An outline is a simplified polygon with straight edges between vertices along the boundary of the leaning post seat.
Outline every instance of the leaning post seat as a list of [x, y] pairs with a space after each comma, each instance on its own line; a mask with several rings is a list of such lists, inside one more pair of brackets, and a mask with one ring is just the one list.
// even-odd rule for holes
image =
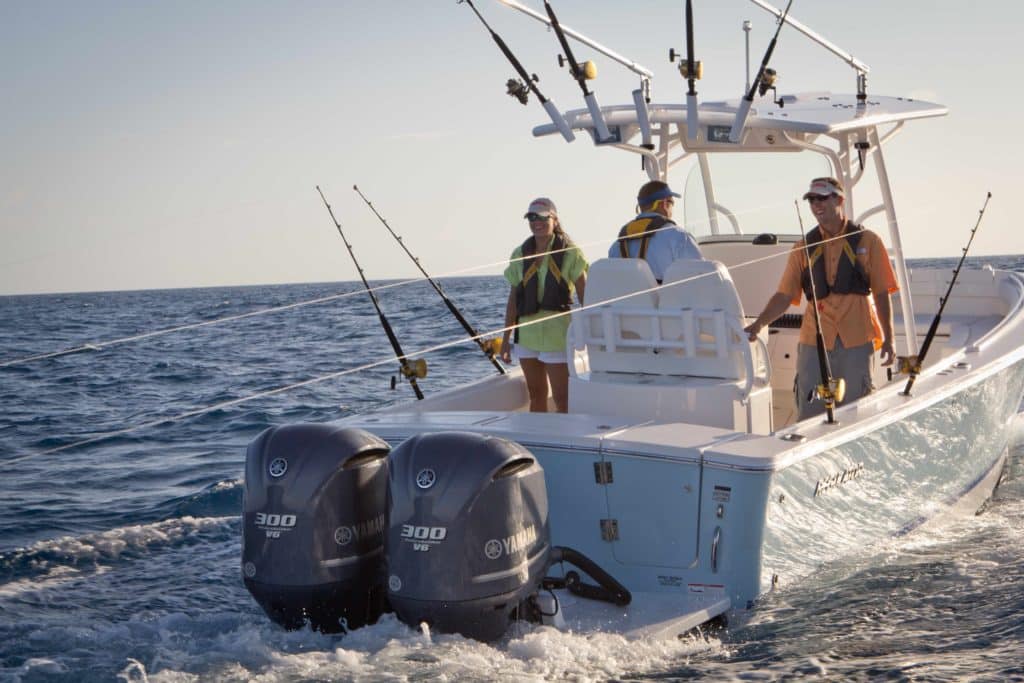
[[686, 259], [672, 262], [666, 270], [662, 288], [659, 293], [658, 310], [665, 312], [682, 313], [678, 316], [661, 318], [662, 334], [667, 339], [684, 342], [686, 348], [669, 354], [676, 361], [675, 374], [733, 379], [741, 379], [746, 375], [752, 379], [753, 367], [747, 368], [747, 362], [753, 362], [752, 354], [744, 354], [742, 350], [749, 350], [749, 344], [743, 331], [744, 315], [740, 299], [726, 267], [718, 261]]
[[[763, 433], [771, 431], [770, 369], [762, 340], [753, 347], [743, 330], [744, 322], [742, 306], [727, 269], [719, 262], [703, 260], [681, 260], [669, 265], [662, 285], [658, 288], [645, 261], [634, 259], [602, 259], [591, 265], [584, 309], [573, 312], [569, 346], [570, 412], [619, 415], [659, 421], [682, 421]], [[586, 359], [577, 364], [577, 355]]]
[[[585, 359], [590, 368], [614, 371], [621, 363], [617, 361], [620, 354], [650, 354], [650, 350], [642, 340], [653, 332], [650, 311], [656, 308], [658, 284], [646, 260], [631, 258], [605, 258], [594, 262], [589, 269], [584, 303], [588, 309], [584, 311], [574, 311], [568, 337], [569, 368], [574, 371], [576, 357], [574, 350], [588, 350]], [[594, 340], [603, 340], [602, 344], [593, 344]]]

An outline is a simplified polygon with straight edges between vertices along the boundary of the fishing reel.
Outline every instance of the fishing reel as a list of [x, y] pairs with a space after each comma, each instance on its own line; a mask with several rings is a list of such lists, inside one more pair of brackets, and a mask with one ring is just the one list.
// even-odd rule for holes
[[402, 364], [402, 374], [407, 379], [415, 378], [420, 379], [427, 377], [427, 364], [425, 359], [419, 358], [417, 359], [409, 360]]
[[842, 402], [845, 397], [846, 385], [845, 378], [832, 378], [830, 382], [819, 384], [816, 388], [815, 392], [818, 398], [828, 405]]
[[689, 71], [688, 60], [684, 58], [682, 54], [676, 52], [674, 48], [670, 48], [669, 53], [670, 62], [674, 63], [678, 57], [680, 61], [677, 66], [681, 76], [685, 79], [694, 78], [696, 81], [702, 79], [703, 73], [703, 63], [699, 60], [694, 60], [694, 73], [690, 75]]
[[918, 355], [912, 355], [910, 356], [897, 356], [895, 372], [899, 374], [915, 375], [920, 374], [921, 368], [921, 364]]
[[[573, 68], [571, 63], [569, 67], [572, 77], [577, 80], [581, 78], [585, 80], [594, 80], [597, 76], [597, 69], [596, 64], [592, 61], [588, 60], [579, 66], [579, 71]], [[560, 68], [565, 66], [569, 62], [561, 53], [557, 57], [558, 63]]]
[[766, 67], [763, 72], [761, 79], [758, 85], [758, 94], [763, 98], [770, 89], [773, 93], [772, 102], [781, 108], [784, 108], [784, 100], [778, 96], [776, 85], [778, 79], [777, 70]]
[[490, 359], [491, 358], [500, 355], [503, 345], [500, 337], [489, 339], [481, 339], [480, 342], [481, 347]]
[[[526, 104], [530, 99], [530, 86], [517, 78], [510, 78], [505, 84], [505, 94], [518, 100], [522, 104]], [[533, 74], [533, 81], [536, 82], [540, 80], [537, 76], [537, 74]]]

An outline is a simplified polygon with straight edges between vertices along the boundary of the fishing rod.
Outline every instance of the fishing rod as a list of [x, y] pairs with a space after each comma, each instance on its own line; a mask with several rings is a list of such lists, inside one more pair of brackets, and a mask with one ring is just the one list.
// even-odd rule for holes
[[526, 105], [528, 101], [528, 94], [532, 91], [547, 112], [553, 123], [563, 136], [567, 142], [571, 142], [576, 138], [565, 119], [555, 104], [541, 93], [536, 84], [538, 77], [528, 73], [504, 41], [490, 26], [479, 12], [471, 0], [458, 0], [459, 5], [464, 2], [469, 6], [489, 32], [497, 45], [518, 73], [521, 80], [509, 79], [507, 83], [507, 91], [509, 95], [517, 98], [522, 104]]
[[921, 347], [920, 353], [915, 357], [906, 359], [910, 374], [902, 395], [909, 396], [917, 377], [920, 373], [925, 357], [936, 334], [944, 308], [949, 298], [974, 237], [978, 229], [992, 194], [988, 192], [986, 198], [975, 225], [971, 232], [967, 245], [963, 248], [960, 260], [955, 270], [944, 297], [941, 298], [938, 310], [932, 321]]
[[567, 38], [550, 3], [545, 0], [545, 8], [551, 22], [551, 26], [557, 36], [562, 48], [565, 60], [563, 60], [563, 54], [558, 56], [559, 66], [563, 66], [568, 62], [570, 75], [580, 86], [594, 125], [596, 142], [610, 141], [611, 135], [594, 94], [587, 86], [587, 81], [596, 78], [597, 71], [593, 61], [588, 61], [581, 65], [576, 61]]
[[500, 349], [500, 339], [484, 340], [481, 336], [465, 318], [457, 307], [448, 297], [437, 282], [425, 271], [417, 257], [413, 255], [404, 243], [402, 237], [395, 232], [367, 198], [363, 194], [355, 184], [353, 188], [363, 200], [405, 252], [432, 286], [470, 337], [479, 347], [500, 374], [506, 374], [506, 370], [497, 360], [495, 356]]
[[767, 68], [768, 63], [775, 48], [779, 34], [786, 21], [793, 0], [789, 0], [788, 4], [779, 19], [777, 29], [767, 49], [757, 73], [755, 79], [748, 92], [741, 101], [732, 127], [730, 131], [729, 140], [734, 143], [739, 142], [756, 92], [763, 96], [774, 82], [775, 72]]
[[372, 288], [368, 284], [363, 271], [356, 258], [352, 247], [346, 238], [339, 223], [335, 217], [332, 209], [319, 186], [316, 187], [348, 251], [378, 315], [381, 323], [400, 364], [400, 372], [409, 382], [418, 400], [422, 400], [424, 396], [416, 380], [425, 377], [427, 373], [426, 362], [422, 359], [416, 359], [411, 362], [407, 359], [396, 336], [382, 310]]
[[[685, 22], [687, 45], [687, 59], [679, 63], [679, 70], [682, 76], [688, 80], [687, 103], [687, 136], [691, 141], [696, 139], [698, 130], [697, 93], [694, 82], [702, 77], [702, 63], [695, 60], [694, 51], [694, 27], [692, 7], [692, 0], [687, 0], [685, 10]], [[670, 49], [669, 54], [670, 62], [674, 62], [676, 57], [675, 49]]]
[[[804, 243], [804, 250], [806, 258], [812, 299], [812, 304], [816, 333], [816, 347], [821, 381], [816, 388], [817, 397], [822, 400], [825, 406], [828, 424], [837, 424], [834, 415], [835, 404], [842, 401], [845, 395], [845, 378], [834, 379], [832, 373], [825, 343], [819, 314], [818, 301], [814, 279], [811, 269], [811, 253], [805, 236]], [[797, 211], [801, 234], [805, 234], [798, 200], [794, 200]]]

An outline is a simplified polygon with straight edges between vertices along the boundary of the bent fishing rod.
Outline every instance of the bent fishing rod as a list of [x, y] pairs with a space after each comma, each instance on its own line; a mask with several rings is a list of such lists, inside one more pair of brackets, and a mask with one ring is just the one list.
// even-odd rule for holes
[[506, 370], [497, 360], [495, 356], [497, 349], [495, 343], [500, 341], [496, 339], [485, 340], [466, 319], [456, 305], [450, 300], [441, 287], [426, 271], [422, 266], [418, 258], [411, 253], [404, 243], [402, 237], [395, 232], [367, 198], [363, 194], [355, 184], [352, 188], [363, 200], [414, 263], [444, 302], [450, 311], [462, 326], [471, 339], [475, 342], [500, 374], [506, 374]]
[[407, 359], [398, 340], [380, 306], [377, 298], [372, 288], [368, 284], [363, 271], [356, 258], [352, 247], [345, 236], [339, 223], [335, 217], [332, 209], [319, 186], [317, 184], [316, 188], [322, 199], [342, 239], [359, 274], [361, 280], [375, 308], [385, 332], [390, 342], [400, 366], [400, 372], [409, 382], [418, 400], [422, 400], [424, 396], [416, 381], [417, 377], [426, 377], [426, 363], [422, 358], [411, 362]]
[[[595, 140], [599, 142], [607, 141], [611, 135], [594, 94], [587, 86], [587, 80], [596, 78], [596, 68], [593, 62], [588, 61], [581, 65], [576, 61], [567, 38], [550, 3], [545, 0], [545, 8], [551, 22], [551, 26], [555, 33], [561, 45], [565, 59], [568, 63], [570, 75], [579, 85], [583, 93], [585, 102], [594, 124]], [[559, 66], [564, 65], [562, 55], [559, 55]]]
[[522, 80], [509, 79], [507, 84], [508, 94], [517, 98], [523, 105], [527, 104], [529, 92], [533, 92], [550, 117], [553, 123], [567, 142], [573, 142], [575, 136], [568, 124], [555, 104], [544, 96], [536, 86], [537, 76], [528, 73], [504, 41], [490, 26], [479, 12], [471, 0], [458, 0], [459, 4], [464, 2], [469, 6], [489, 32], [495, 42], [519, 75]]
[[769, 44], [755, 78], [748, 92], [741, 101], [729, 137], [730, 142], [739, 142], [756, 92], [761, 90], [760, 94], [763, 95], [770, 83], [762, 87], [762, 83], [766, 80], [768, 69], [768, 64], [776, 45], [779, 34], [786, 21], [793, 0], [789, 0], [785, 10], [780, 16], [776, 32]]
[[805, 235], [803, 248], [807, 261], [808, 276], [812, 298], [813, 317], [815, 325], [816, 337], [816, 347], [821, 381], [816, 389], [817, 397], [824, 402], [828, 424], [837, 424], [834, 415], [835, 404], [842, 401], [845, 394], [845, 378], [834, 379], [832, 373], [822, 329], [818, 306], [819, 304], [812, 269], [811, 255], [803, 223], [798, 200], [793, 200], [796, 206], [801, 233]]
[[902, 395], [908, 396], [921, 370], [926, 355], [935, 336], [944, 310], [975, 235], [978, 229], [992, 194], [988, 192], [986, 198], [975, 225], [971, 231], [967, 245], [963, 248], [960, 260], [953, 274], [945, 295], [940, 300], [940, 304], [935, 316], [932, 321], [917, 357], [908, 359], [909, 369], [909, 376]]

